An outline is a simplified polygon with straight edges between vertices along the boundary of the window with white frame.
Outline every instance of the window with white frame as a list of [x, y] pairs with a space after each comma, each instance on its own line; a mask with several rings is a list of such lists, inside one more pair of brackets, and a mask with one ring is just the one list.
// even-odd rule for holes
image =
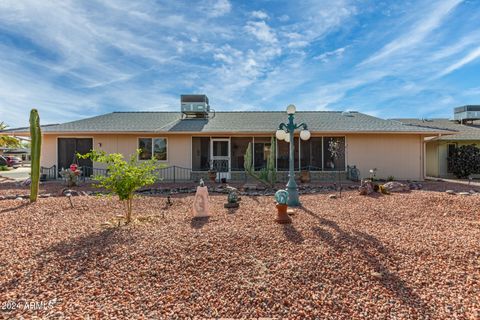
[[157, 160], [163, 161], [167, 161], [167, 138], [138, 138], [138, 149], [140, 149], [139, 160], [149, 160], [153, 158]]

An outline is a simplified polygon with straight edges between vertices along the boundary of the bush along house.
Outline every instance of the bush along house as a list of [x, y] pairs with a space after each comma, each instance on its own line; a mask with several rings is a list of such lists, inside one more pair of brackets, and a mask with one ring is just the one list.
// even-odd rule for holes
[[[280, 123], [287, 121], [287, 113], [282, 111], [213, 111], [206, 95], [181, 95], [180, 112], [115, 112], [71, 122], [42, 127], [43, 139], [41, 167], [59, 170], [69, 167], [72, 162], [77, 162], [85, 174], [91, 174], [102, 167], [88, 160], [76, 160], [75, 152], [86, 153], [92, 149], [103, 150], [108, 153], [120, 153], [128, 157], [140, 148], [139, 160], [154, 158], [168, 167], [162, 169], [165, 180], [189, 180], [208, 179], [209, 171], [213, 171], [220, 178], [240, 181], [246, 179], [244, 168], [244, 158], [247, 147], [251, 142], [254, 168], [260, 170], [265, 167], [271, 151], [271, 141]], [[404, 124], [398, 121], [382, 119], [358, 112], [324, 111], [296, 111], [294, 121], [307, 123], [311, 135], [309, 140], [301, 140], [297, 132], [294, 141], [294, 170], [308, 172], [311, 180], [347, 179], [347, 168], [353, 166], [359, 169], [360, 177], [368, 177], [370, 169], [376, 168], [376, 176], [383, 179], [392, 176], [397, 179], [422, 180], [425, 175], [424, 164], [425, 152], [423, 140], [452, 132], [444, 129]], [[277, 140], [275, 149], [278, 182], [287, 180], [289, 164], [289, 143]], [[2, 134], [28, 135], [28, 129], [10, 129]], [[333, 143], [336, 147], [335, 157], [329, 147]]]

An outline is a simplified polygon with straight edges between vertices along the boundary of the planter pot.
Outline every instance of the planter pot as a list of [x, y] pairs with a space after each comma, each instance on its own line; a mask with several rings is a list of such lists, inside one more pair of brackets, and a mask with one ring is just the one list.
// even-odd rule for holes
[[217, 181], [216, 180], [217, 173], [212, 171], [211, 171], [207, 174], [209, 175], [209, 179], [213, 182]]
[[277, 211], [277, 218], [274, 220], [278, 223], [283, 224], [291, 223], [291, 219], [288, 214], [287, 211], [288, 205], [284, 204], [278, 204], [276, 205]]
[[311, 181], [310, 172], [311, 171], [305, 170], [303, 171], [301, 171], [300, 176], [300, 181], [303, 183], [309, 183]]

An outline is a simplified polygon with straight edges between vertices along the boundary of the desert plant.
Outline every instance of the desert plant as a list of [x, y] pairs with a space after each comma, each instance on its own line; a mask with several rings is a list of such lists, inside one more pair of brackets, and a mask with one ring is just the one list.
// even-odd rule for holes
[[[328, 150], [330, 153], [332, 164], [339, 158], [341, 150], [341, 140], [339, 139], [333, 139], [328, 142]], [[342, 191], [341, 178], [341, 174], [339, 170], [338, 174], [339, 192], [340, 197], [341, 197]]]
[[457, 178], [466, 178], [470, 175], [480, 173], [480, 148], [479, 148], [472, 144], [473, 145], [463, 145], [459, 147], [455, 147], [452, 153], [448, 159], [448, 165], [449, 171], [453, 173]]
[[383, 186], [385, 185], [379, 185], [379, 192], [383, 194], [386, 194], [387, 195], [391, 193]]
[[31, 174], [30, 197], [30, 202], [35, 202], [37, 199], [39, 186], [40, 168], [40, 164], [41, 148], [42, 138], [40, 126], [40, 120], [38, 112], [36, 109], [32, 109], [30, 115], [30, 125], [31, 147]]
[[228, 193], [227, 202], [230, 203], [237, 203], [238, 201], [238, 196], [237, 192], [233, 191], [232, 191]]
[[255, 171], [253, 161], [252, 145], [250, 142], [248, 145], [244, 157], [244, 164], [245, 172], [252, 177], [268, 186], [273, 187], [276, 181], [276, 172], [275, 165], [276, 155], [275, 138], [272, 136], [271, 141], [270, 154], [267, 160], [266, 168], [262, 168], [257, 174]]
[[395, 179], [396, 178], [392, 175], [391, 175], [387, 177], [387, 181], [394, 181]]
[[63, 179], [64, 178], [67, 183], [68, 188], [69, 187], [76, 186], [78, 185], [79, 176], [80, 176], [82, 172], [78, 166], [79, 165], [73, 164], [67, 169], [62, 169], [59, 173]]
[[125, 217], [126, 223], [130, 223], [132, 216], [132, 209], [133, 199], [135, 191], [145, 186], [153, 184], [156, 180], [155, 170], [162, 166], [157, 164], [155, 159], [144, 161], [138, 161], [137, 158], [141, 150], [137, 150], [137, 153], [132, 155], [128, 161], [124, 159], [123, 155], [118, 153], [107, 154], [103, 151], [96, 151], [94, 150], [89, 153], [83, 155], [77, 154], [79, 159], [90, 159], [96, 162], [106, 164], [108, 173], [106, 176], [99, 175], [94, 177], [94, 180], [98, 181], [98, 187], [103, 187], [119, 197], [119, 200], [125, 203]]

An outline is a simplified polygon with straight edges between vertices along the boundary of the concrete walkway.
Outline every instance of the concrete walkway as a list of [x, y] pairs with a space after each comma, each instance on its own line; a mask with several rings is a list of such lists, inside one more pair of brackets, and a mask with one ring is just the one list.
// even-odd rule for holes
[[0, 177], [2, 177], [10, 179], [17, 181], [22, 181], [30, 177], [30, 166], [26, 166], [22, 167], [18, 167], [18, 168], [6, 171], [0, 171]]
[[452, 183], [456, 183], [465, 185], [469, 185], [473, 186], [480, 187], [480, 183], [479, 181], [475, 181], [456, 179], [451, 179], [432, 177], [427, 177], [424, 179], [434, 181], [439, 181]]

